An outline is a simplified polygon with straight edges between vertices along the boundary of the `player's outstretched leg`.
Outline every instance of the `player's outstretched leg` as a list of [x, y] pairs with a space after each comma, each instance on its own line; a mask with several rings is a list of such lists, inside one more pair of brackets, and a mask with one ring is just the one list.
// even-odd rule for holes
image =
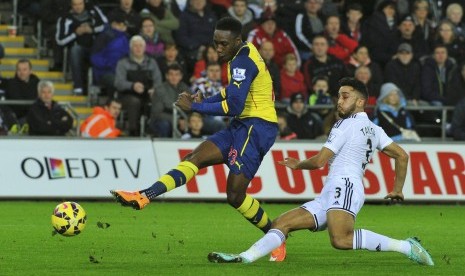
[[122, 206], [131, 207], [137, 210], [140, 210], [150, 203], [149, 199], [144, 195], [143, 195], [136, 191], [136, 192], [125, 191], [119, 190], [111, 190], [110, 193], [115, 197], [116, 201], [120, 203]]
[[141, 210], [142, 209], [158, 196], [169, 191], [185, 184], [197, 174], [199, 169], [196, 165], [188, 161], [182, 161], [179, 165], [164, 175], [149, 188], [139, 191], [134, 191], [111, 190], [111, 194], [115, 197], [116, 201], [120, 203], [124, 206], [131, 207], [137, 210]]
[[434, 266], [434, 263], [432, 258], [428, 251], [420, 244], [420, 240], [416, 237], [412, 237], [407, 239], [407, 240], [411, 245], [411, 250], [408, 256], [409, 258], [410, 259], [420, 264], [425, 265]]
[[251, 262], [237, 254], [221, 253], [217, 252], [213, 252], [208, 254], [208, 259], [210, 262], [217, 263], [249, 263]]

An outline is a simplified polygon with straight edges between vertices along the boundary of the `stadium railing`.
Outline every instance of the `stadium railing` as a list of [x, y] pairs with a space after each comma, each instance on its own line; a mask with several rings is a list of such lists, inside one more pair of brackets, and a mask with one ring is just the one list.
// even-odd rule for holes
[[[75, 132], [76, 136], [80, 136], [80, 124], [81, 124], [79, 115], [73, 107], [70, 102], [58, 102], [71, 116], [73, 118], [75, 125]], [[33, 104], [35, 102], [31, 100], [1, 100], [0, 102], [0, 106], [3, 105], [25, 105], [29, 106]]]
[[[406, 106], [405, 109], [411, 111], [434, 112], [441, 112], [441, 123], [440, 121], [441, 132], [440, 141], [446, 141], [447, 135], [446, 131], [447, 129], [447, 124], [448, 112], [454, 110], [454, 106]], [[181, 132], [177, 128], [177, 123], [179, 116], [187, 120], [187, 114], [183, 111], [173, 104], [173, 138], [178, 138], [181, 136]], [[309, 109], [314, 110], [334, 109], [334, 105], [313, 105], [308, 107]], [[289, 105], [281, 102], [275, 102], [276, 109], [280, 110], [284, 110]], [[375, 110], [376, 106], [371, 105], [366, 107], [367, 110]], [[432, 127], [438, 125], [434, 125], [426, 125]]]

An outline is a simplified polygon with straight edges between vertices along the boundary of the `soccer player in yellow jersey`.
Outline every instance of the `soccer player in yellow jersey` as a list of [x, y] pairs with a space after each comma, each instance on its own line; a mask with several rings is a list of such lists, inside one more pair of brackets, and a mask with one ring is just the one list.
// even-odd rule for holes
[[[274, 96], [271, 77], [262, 58], [253, 44], [241, 41], [242, 24], [234, 18], [223, 18], [216, 23], [213, 41], [221, 62], [228, 62], [228, 73], [229, 84], [218, 95], [203, 99], [200, 93], [194, 95], [185, 92], [180, 95], [176, 103], [178, 107], [187, 112], [194, 111], [209, 115], [233, 117], [228, 128], [216, 133], [203, 142], [182, 160], [177, 167], [165, 174], [149, 188], [134, 192], [116, 190], [110, 191], [123, 206], [130, 206], [136, 209], [142, 209], [154, 199], [160, 195], [185, 184], [197, 174], [200, 169], [212, 165], [225, 163], [230, 170], [227, 180], [227, 199], [229, 204], [235, 208], [247, 219], [266, 234], [270, 228], [271, 222], [266, 213], [261, 207], [258, 201], [246, 193], [247, 186], [256, 173], [263, 158], [275, 141], [278, 131], [276, 110], [274, 104]], [[270, 260], [282, 261], [286, 255], [284, 243], [272, 256]]]

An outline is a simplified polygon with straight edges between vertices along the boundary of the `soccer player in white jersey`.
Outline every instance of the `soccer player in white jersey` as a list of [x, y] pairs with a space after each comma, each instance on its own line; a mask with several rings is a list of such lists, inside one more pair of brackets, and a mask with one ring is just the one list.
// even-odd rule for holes
[[209, 261], [225, 263], [250, 263], [266, 255], [283, 243], [290, 232], [303, 229], [317, 231], [328, 229], [331, 244], [334, 248], [344, 250], [352, 250], [366, 249], [372, 251], [396, 251], [404, 254], [417, 263], [431, 266], [435, 264], [430, 255], [420, 244], [418, 238], [409, 238], [405, 240], [398, 240], [364, 229], [354, 229], [355, 219], [364, 202], [364, 187], [362, 181], [365, 169], [372, 157], [374, 150], [378, 149], [395, 160], [395, 184], [392, 191], [387, 194], [385, 199], [398, 200], [404, 200], [402, 191], [406, 175], [408, 160], [408, 155], [402, 148], [390, 139], [382, 129], [371, 122], [364, 110], [368, 95], [365, 85], [354, 78], [344, 78], [339, 81], [340, 86], [337, 105], [337, 110], [341, 120], [335, 123], [326, 142], [318, 153], [310, 158], [302, 161], [289, 157], [279, 163], [295, 170], [312, 170], [320, 168], [329, 162], [329, 172], [323, 189], [320, 195], [313, 200], [283, 214], [273, 221], [271, 228], [266, 234], [246, 251], [239, 254], [233, 254], [212, 252], [208, 256]]

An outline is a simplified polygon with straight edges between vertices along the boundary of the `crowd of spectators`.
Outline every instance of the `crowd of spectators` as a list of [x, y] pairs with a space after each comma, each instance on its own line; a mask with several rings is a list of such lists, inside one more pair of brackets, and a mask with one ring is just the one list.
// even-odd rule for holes
[[[228, 119], [194, 115], [187, 121], [172, 125], [172, 104], [182, 90], [202, 91], [206, 97], [217, 93], [227, 85], [227, 64], [218, 64], [218, 57], [211, 43], [215, 23], [220, 17], [231, 16], [243, 23], [243, 39], [255, 45], [266, 63], [273, 80], [274, 93], [280, 109], [281, 138], [313, 139], [327, 134], [328, 125], [338, 118], [332, 109], [311, 109], [313, 105], [336, 104], [339, 78], [350, 76], [357, 78], [367, 86], [370, 96], [368, 104], [376, 107], [367, 113], [374, 121], [389, 129], [389, 121], [393, 120], [402, 127], [415, 129], [415, 123], [437, 123], [436, 113], [427, 116], [421, 111], [407, 112], [409, 106], [434, 106], [457, 105], [462, 108], [465, 95], [465, 23], [463, 13], [465, 5], [464, 1], [398, 0], [197, 0], [118, 0], [88, 0], [70, 0], [68, 7], [61, 1], [46, 0], [32, 8], [45, 11], [29, 15], [43, 21], [54, 53], [54, 70], [63, 65], [63, 49], [68, 48], [74, 95], [87, 95], [87, 68], [92, 68], [92, 84], [100, 86], [103, 95], [121, 101], [126, 123], [121, 126], [123, 135], [140, 136], [140, 117], [145, 114], [149, 119], [147, 125], [148, 133], [155, 137], [170, 137], [174, 127], [183, 132], [189, 131], [188, 125], [199, 125], [196, 120], [203, 119], [203, 131], [190, 132], [190, 137], [202, 137], [226, 126]], [[4, 85], [7, 99], [34, 99], [38, 78], [33, 74], [30, 62], [23, 60], [18, 62], [16, 76]], [[450, 131], [450, 137], [463, 140], [465, 129], [464, 121], [455, 115]], [[15, 108], [14, 113], [22, 120], [28, 115], [24, 108]], [[392, 137], [402, 139], [399, 131], [391, 128]]]

